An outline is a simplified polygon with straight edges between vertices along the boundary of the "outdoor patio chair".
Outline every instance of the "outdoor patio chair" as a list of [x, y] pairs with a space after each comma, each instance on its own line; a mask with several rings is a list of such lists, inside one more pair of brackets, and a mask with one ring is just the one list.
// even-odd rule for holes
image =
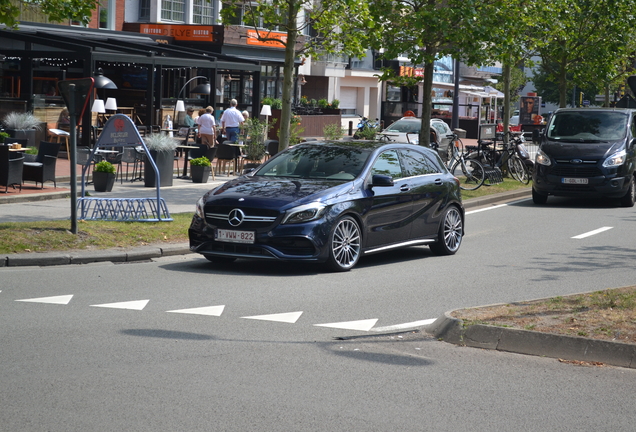
[[[216, 167], [217, 169], [217, 174], [225, 172], [228, 162], [233, 169], [233, 163], [236, 156], [235, 147], [231, 146], [228, 144], [220, 144], [216, 147], [217, 151], [216, 153], [217, 163]], [[228, 169], [228, 176], [231, 169]]]
[[24, 156], [21, 152], [10, 152], [10, 147], [7, 145], [0, 145], [0, 185], [5, 186], [5, 193], [8, 193], [8, 186], [13, 186], [14, 190], [16, 184], [20, 186], [20, 192], [22, 185], [22, 180]]
[[266, 156], [268, 159], [274, 156], [278, 153], [279, 141], [275, 140], [268, 140], [265, 142], [266, 152]]
[[25, 181], [35, 181], [37, 187], [38, 182], [42, 184], [41, 188], [43, 189], [43, 183], [47, 181], [53, 181], [55, 189], [56, 188], [55, 169], [56, 169], [57, 157], [61, 144], [59, 143], [53, 143], [45, 141], [41, 141], [35, 162], [24, 162], [23, 177], [21, 178]]

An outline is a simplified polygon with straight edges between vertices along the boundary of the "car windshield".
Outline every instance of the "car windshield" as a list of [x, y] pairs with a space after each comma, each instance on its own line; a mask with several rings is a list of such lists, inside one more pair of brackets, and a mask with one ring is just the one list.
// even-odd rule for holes
[[352, 180], [360, 174], [372, 150], [361, 146], [311, 145], [297, 145], [272, 159], [255, 172], [255, 176], [319, 179]]
[[421, 121], [415, 120], [406, 120], [402, 119], [396, 121], [385, 129], [384, 132], [419, 134], [421, 127]]
[[627, 130], [627, 123], [629, 118], [626, 113], [617, 111], [567, 111], [557, 113], [554, 115], [549, 126], [547, 135], [549, 139], [554, 140], [582, 142], [616, 141], [624, 138]]

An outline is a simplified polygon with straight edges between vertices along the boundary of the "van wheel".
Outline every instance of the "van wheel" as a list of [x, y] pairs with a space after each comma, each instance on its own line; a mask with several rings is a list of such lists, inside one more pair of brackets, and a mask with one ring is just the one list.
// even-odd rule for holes
[[541, 194], [535, 191], [534, 187], [532, 190], [532, 198], [534, 203], [540, 205], [545, 204], [547, 203], [548, 195]]
[[636, 189], [635, 184], [634, 177], [632, 177], [629, 188], [626, 194], [620, 199], [620, 203], [622, 207], [632, 207], [635, 205], [636, 201]]

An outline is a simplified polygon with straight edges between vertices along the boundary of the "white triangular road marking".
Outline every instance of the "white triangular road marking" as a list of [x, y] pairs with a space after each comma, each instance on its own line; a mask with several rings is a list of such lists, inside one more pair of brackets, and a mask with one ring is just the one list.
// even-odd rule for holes
[[437, 319], [435, 318], [430, 319], [400, 324], [389, 326], [373, 328], [373, 331], [381, 332], [394, 331], [398, 331], [422, 326], [432, 324]]
[[218, 306], [213, 306], [194, 308], [168, 311], [166, 312], [175, 313], [192, 314], [212, 316], [221, 316], [224, 309], [225, 305]]
[[370, 331], [378, 320], [379, 319], [367, 319], [369, 320], [364, 320], [344, 322], [335, 323], [319, 324], [315, 324], [315, 326], [319, 326], [326, 327], [344, 329], [351, 330]]
[[300, 311], [298, 312], [284, 313], [264, 315], [254, 316], [247, 316], [241, 318], [249, 319], [262, 320], [280, 322], [291, 323], [295, 323], [304, 312]]
[[26, 302], [44, 303], [51, 304], [60, 304], [65, 305], [69, 303], [73, 296], [74, 295], [65, 295], [61, 296], [43, 297], [40, 298], [24, 299], [17, 300], [15, 301]]
[[122, 302], [105, 304], [95, 305], [90, 305], [93, 307], [97, 307], [114, 308], [121, 309], [142, 310], [146, 306], [149, 300], [141, 300], [137, 301]]

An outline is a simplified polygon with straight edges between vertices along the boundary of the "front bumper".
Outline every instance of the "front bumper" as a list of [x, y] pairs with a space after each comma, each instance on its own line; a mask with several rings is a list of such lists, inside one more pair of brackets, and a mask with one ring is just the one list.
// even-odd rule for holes
[[325, 245], [328, 234], [325, 230], [324, 221], [316, 221], [300, 224], [278, 225], [270, 229], [255, 229], [255, 240], [253, 244], [236, 243], [217, 241], [215, 237], [216, 226], [207, 224], [199, 216], [194, 215], [188, 231], [191, 251], [205, 255], [224, 257], [263, 259], [290, 261], [324, 262], [328, 256]]
[[589, 177], [581, 177], [587, 179], [588, 184], [567, 184], [563, 183], [563, 177], [551, 174], [542, 166], [538, 166], [533, 175], [533, 187], [536, 192], [545, 195], [576, 197], [588, 196], [597, 197], [620, 198], [626, 194], [628, 190], [630, 181], [630, 177], [620, 176], [616, 174], [612, 174]]

